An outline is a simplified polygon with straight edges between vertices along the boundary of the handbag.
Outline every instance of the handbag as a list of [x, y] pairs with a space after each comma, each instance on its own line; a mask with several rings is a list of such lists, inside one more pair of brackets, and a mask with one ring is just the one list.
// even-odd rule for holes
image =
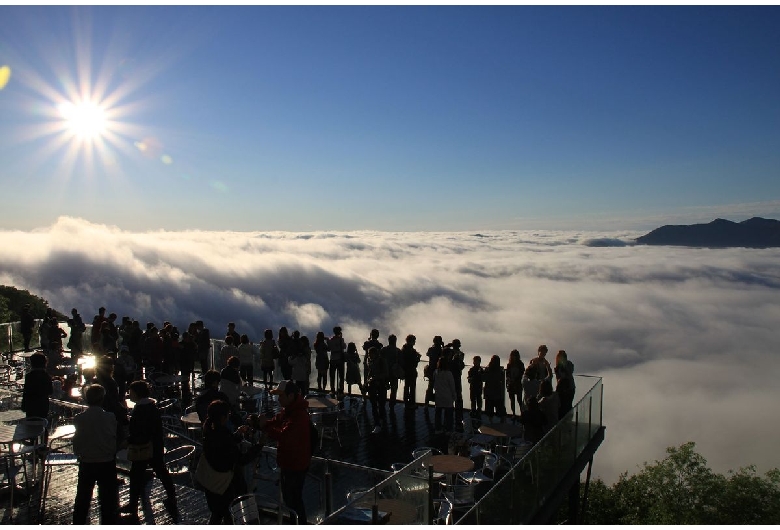
[[153, 446], [152, 441], [140, 444], [128, 444], [127, 451], [127, 459], [132, 462], [152, 460], [153, 454]]
[[225, 472], [219, 472], [214, 470], [210, 465], [204, 454], [201, 454], [197, 467], [195, 477], [199, 484], [204, 488], [216, 494], [221, 495], [226, 491], [232, 482], [234, 473], [232, 469]]

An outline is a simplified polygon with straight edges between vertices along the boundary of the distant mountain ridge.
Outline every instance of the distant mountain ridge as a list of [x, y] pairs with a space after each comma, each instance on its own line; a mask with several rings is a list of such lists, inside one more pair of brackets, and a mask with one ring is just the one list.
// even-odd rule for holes
[[760, 248], [780, 247], [780, 221], [773, 219], [754, 217], [739, 223], [719, 218], [707, 224], [679, 225], [666, 225], [656, 229], [636, 239], [636, 244], [721, 248], [735, 247]]

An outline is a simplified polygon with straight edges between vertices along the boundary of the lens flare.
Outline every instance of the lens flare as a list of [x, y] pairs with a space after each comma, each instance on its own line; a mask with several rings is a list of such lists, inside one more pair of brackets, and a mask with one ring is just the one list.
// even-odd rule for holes
[[0, 90], [2, 90], [8, 83], [11, 77], [11, 69], [8, 65], [4, 65], [0, 67]]

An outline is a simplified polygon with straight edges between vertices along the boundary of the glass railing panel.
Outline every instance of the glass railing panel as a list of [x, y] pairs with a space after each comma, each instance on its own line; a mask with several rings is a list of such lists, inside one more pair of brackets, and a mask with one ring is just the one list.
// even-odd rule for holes
[[528, 523], [537, 511], [555, 491], [558, 485], [571, 468], [598, 428], [592, 425], [600, 422], [600, 413], [594, 413], [594, 404], [601, 401], [602, 384], [600, 378], [582, 376], [578, 383], [581, 393], [575, 407], [524, 456], [509, 467], [509, 462], [505, 460], [504, 474], [483, 497], [478, 499], [475, 507], [457, 520], [455, 524], [511, 524]]

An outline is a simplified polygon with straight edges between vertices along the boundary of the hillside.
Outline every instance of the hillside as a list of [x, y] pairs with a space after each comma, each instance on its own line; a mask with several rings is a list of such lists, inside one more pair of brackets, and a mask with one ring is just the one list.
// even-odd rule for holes
[[724, 248], [733, 247], [761, 248], [780, 247], [780, 221], [755, 217], [738, 223], [723, 219], [718, 219], [706, 224], [680, 225], [666, 225], [656, 229], [636, 239], [637, 244], [652, 245], [667, 245], [697, 247]]

